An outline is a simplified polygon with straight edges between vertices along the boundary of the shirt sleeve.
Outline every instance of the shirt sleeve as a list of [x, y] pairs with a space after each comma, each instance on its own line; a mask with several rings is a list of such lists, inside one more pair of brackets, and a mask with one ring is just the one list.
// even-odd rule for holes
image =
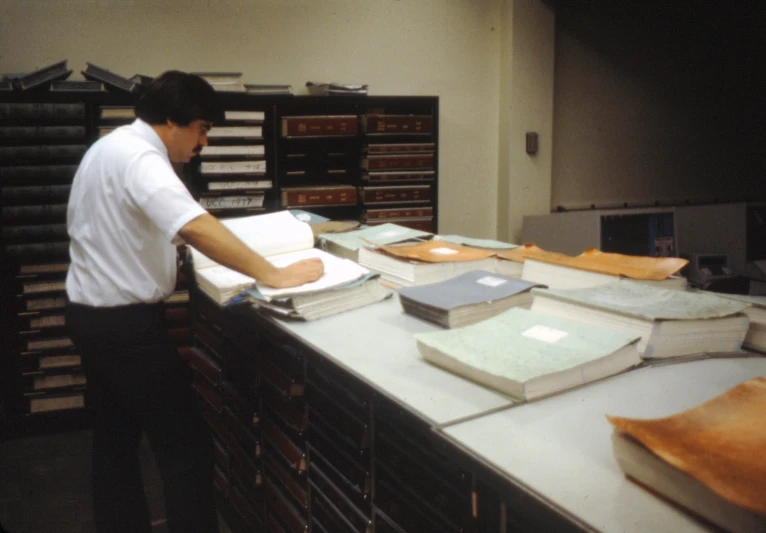
[[191, 195], [185, 186], [174, 172], [168, 161], [157, 152], [147, 152], [139, 156], [129, 167], [126, 178], [125, 186], [129, 195], [151, 221], [156, 225], [169, 241], [175, 243], [178, 231], [186, 224], [192, 220], [207, 212]]

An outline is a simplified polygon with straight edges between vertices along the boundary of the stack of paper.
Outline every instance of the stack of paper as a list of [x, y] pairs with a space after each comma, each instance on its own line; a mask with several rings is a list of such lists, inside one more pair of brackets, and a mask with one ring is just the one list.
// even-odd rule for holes
[[577, 256], [569, 256], [561, 253], [547, 251], [529, 243], [519, 247], [498, 253], [497, 272], [515, 275], [518, 271], [523, 280], [544, 284], [553, 289], [571, 289], [592, 287], [612, 283], [623, 277], [668, 289], [683, 290], [687, 287], [686, 279], [675, 274], [689, 262], [679, 258], [659, 258], [602, 252], [592, 247]]
[[400, 302], [405, 313], [447, 328], [454, 328], [469, 325], [494, 316], [512, 307], [529, 307], [532, 302], [531, 289], [540, 285], [482, 270], [465, 273], [446, 281], [398, 289]]
[[336, 256], [350, 259], [357, 261], [360, 248], [373, 245], [386, 245], [416, 239], [429, 239], [433, 234], [390, 223], [378, 225], [356, 230], [338, 233], [326, 233], [319, 235], [318, 242], [319, 246], [326, 251]]
[[614, 427], [612, 441], [614, 454], [620, 468], [628, 477], [657, 494], [726, 531], [747, 533], [766, 530], [766, 460], [763, 451], [766, 447], [766, 426], [763, 422], [763, 415], [766, 410], [766, 379], [756, 377], [698, 406], [667, 418], [644, 420], [615, 417], [607, 417]]
[[413, 245], [381, 246], [377, 248], [362, 247], [359, 251], [359, 264], [379, 273], [383, 280], [396, 287], [418, 285], [446, 280], [471, 270], [494, 270], [494, 251], [488, 251], [440, 241], [428, 241]]
[[747, 304], [718, 297], [710, 293], [667, 290], [632, 281], [623, 280], [607, 285], [585, 289], [563, 290], [533, 289], [534, 300], [531, 309], [542, 313], [570, 318], [584, 323], [603, 326], [641, 336], [638, 349], [644, 358], [666, 358], [705, 353], [739, 351], [748, 329], [748, 317], [741, 313]]
[[601, 327], [584, 325], [571, 320], [549, 316], [522, 309], [514, 308], [481, 322], [462, 328], [415, 335], [420, 353], [424, 359], [457, 374], [519, 399], [531, 399], [551, 394], [621, 372], [641, 363], [636, 346], [637, 336]]
[[367, 274], [358, 280], [347, 284], [319, 291], [279, 296], [266, 297], [256, 288], [247, 291], [247, 299], [255, 306], [269, 311], [279, 316], [308, 321], [315, 320], [378, 302], [390, 297], [393, 293], [379, 284], [379, 276], [372, 274]]
[[743, 311], [750, 319], [749, 329], [743, 343], [746, 348], [762, 352], [766, 352], [766, 297], [762, 296], [744, 295], [735, 294], [715, 293], [718, 296], [738, 301], [749, 305]]

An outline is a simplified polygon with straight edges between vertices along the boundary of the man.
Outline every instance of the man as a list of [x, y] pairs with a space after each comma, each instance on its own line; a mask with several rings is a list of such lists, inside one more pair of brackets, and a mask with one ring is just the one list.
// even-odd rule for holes
[[213, 124], [224, 118], [214, 90], [200, 77], [172, 70], [157, 78], [136, 105], [136, 121], [97, 141], [86, 153], [73, 180], [67, 215], [71, 262], [66, 284], [68, 297], [67, 322], [72, 339], [82, 358], [88, 383], [89, 402], [94, 412], [93, 455], [94, 516], [99, 533], [151, 533], [149, 515], [137, 455], [142, 430], [146, 432], [163, 480], [168, 529], [172, 533], [209, 533], [218, 531], [212, 488], [212, 440], [195, 398], [184, 377], [184, 366], [176, 349], [168, 339], [161, 302], [174, 290], [176, 279], [176, 244], [186, 242], [221, 264], [275, 287], [295, 286], [317, 279], [324, 270], [320, 260], [306, 260], [278, 270], [240, 241], [193, 199], [170, 165], [188, 162], [207, 142], [207, 134]]

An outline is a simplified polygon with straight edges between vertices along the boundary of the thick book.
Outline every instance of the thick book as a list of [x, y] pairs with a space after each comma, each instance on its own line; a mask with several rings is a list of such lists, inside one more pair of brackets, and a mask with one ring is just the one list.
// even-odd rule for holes
[[5, 185], [12, 185], [16, 184], [21, 185], [46, 184], [54, 182], [63, 182], [70, 183], [78, 167], [77, 165], [52, 165], [32, 165], [6, 166], [0, 167], [0, 181]]
[[0, 103], [0, 123], [11, 121], [32, 121], [49, 123], [72, 122], [84, 122], [86, 117], [86, 111], [85, 104], [79, 103], [23, 103], [15, 102], [13, 103]]
[[235, 157], [239, 158], [256, 159], [262, 159], [265, 154], [265, 149], [264, 145], [219, 145], [215, 146], [204, 146], [200, 152], [201, 159], [215, 159]]
[[580, 322], [611, 327], [615, 329], [640, 335], [639, 350], [645, 359], [669, 358], [698, 354], [740, 351], [749, 325], [748, 317], [742, 313], [747, 304], [721, 298], [710, 293], [669, 290], [650, 286], [639, 282], [625, 280], [602, 286], [571, 290], [535, 289], [532, 310], [557, 316], [570, 317]]
[[491, 270], [494, 265], [494, 253], [453, 244], [434, 241], [411, 244], [381, 246], [374, 248], [365, 246], [359, 249], [359, 264], [381, 274], [382, 278], [392, 287], [410, 286], [442, 281], [472, 270]]
[[523, 309], [513, 308], [486, 320], [461, 328], [414, 335], [420, 354], [425, 360], [459, 375], [520, 400], [530, 400], [572, 388], [625, 371], [641, 363], [636, 346], [637, 336], [597, 326], [585, 326], [572, 320], [544, 315]]
[[51, 205], [25, 205], [11, 206], [7, 205], [0, 207], [0, 217], [4, 222], [11, 221], [18, 223], [18, 221], [34, 221], [38, 222], [43, 221], [60, 220], [64, 220], [66, 216], [67, 206], [66, 203]]
[[370, 134], [430, 134], [433, 130], [433, 117], [430, 115], [405, 115], [367, 114], [362, 117], [362, 128], [365, 133]]
[[135, 109], [133, 106], [100, 106], [99, 111], [99, 117], [102, 122], [107, 121], [131, 121], [136, 118]]
[[[543, 283], [551, 288], [564, 290], [594, 287], [612, 283], [626, 278], [620, 275], [603, 273], [571, 266], [527, 258], [521, 266], [521, 279]], [[631, 278], [637, 282], [673, 290], [687, 290], [687, 280], [682, 276], [672, 275], [660, 280]]]
[[71, 93], [84, 93], [105, 92], [106, 90], [104, 84], [98, 81], [80, 80], [63, 80], [59, 81], [52, 81], [50, 84], [50, 91], [54, 92]]
[[287, 211], [223, 220], [222, 223], [248, 246], [276, 266], [283, 267], [302, 259], [313, 257], [320, 258], [325, 266], [325, 273], [318, 280], [297, 287], [278, 289], [266, 286], [249, 277], [218, 264], [192, 247], [192, 254], [195, 276], [199, 288], [220, 304], [226, 303], [247, 289], [255, 286], [266, 299], [313, 292], [343, 285], [359, 279], [369, 272], [350, 261], [339, 259], [314, 247], [314, 236], [309, 224], [300, 221]]
[[385, 222], [390, 219], [414, 218], [421, 217], [433, 217], [433, 206], [419, 206], [417, 207], [405, 207], [385, 208], [365, 209], [362, 214], [365, 221], [381, 220]]
[[88, 147], [83, 144], [72, 144], [70, 145], [43, 145], [21, 146], [0, 146], [0, 162], [28, 163], [32, 162], [38, 163], [67, 160], [79, 160], [84, 154]]
[[355, 205], [358, 200], [358, 193], [356, 187], [349, 185], [329, 185], [327, 186], [301, 187], [283, 187], [281, 190], [281, 202], [283, 207], [321, 206], [336, 205]]
[[475, 270], [441, 282], [409, 287], [403, 287], [398, 290], [400, 302], [404, 312], [446, 328], [454, 328], [466, 326], [494, 316], [512, 307], [528, 308], [532, 302], [531, 289], [540, 285], [482, 270]]
[[494, 250], [509, 250], [517, 247], [518, 245], [495, 240], [496, 239], [491, 239], [473, 238], [461, 235], [451, 234], [453, 235], [439, 235], [434, 238], [437, 240], [479, 248]]
[[362, 179], [367, 182], [374, 183], [405, 182], [428, 181], [433, 181], [435, 178], [435, 171], [431, 170], [419, 170], [415, 171], [409, 170], [403, 171], [377, 171], [367, 172], [362, 174]]
[[543, 283], [552, 288], [563, 289], [586, 287], [610, 283], [620, 277], [645, 281], [649, 283], [662, 285], [668, 288], [682, 289], [686, 287], [685, 279], [675, 275], [688, 263], [688, 260], [674, 257], [659, 257], [637, 256], [604, 252], [591, 247], [575, 257], [561, 253], [544, 250], [532, 244], [525, 244], [498, 255], [502, 258], [524, 264], [531, 259], [536, 263], [526, 268], [528, 274], [523, 275], [527, 280]]
[[614, 428], [612, 439], [613, 452], [619, 467], [629, 479], [693, 515], [726, 531], [738, 533], [766, 531], [766, 462], [763, 451], [766, 447], [766, 427], [763, 423], [763, 414], [766, 407], [766, 379], [759, 377], [747, 381], [695, 407], [668, 417], [656, 419], [635, 419], [612, 416], [607, 417]]
[[236, 210], [259, 209], [263, 207], [264, 199], [264, 192], [251, 192], [253, 193], [234, 195], [226, 195], [211, 193], [205, 193], [198, 199], [201, 206], [210, 211], [221, 210]]
[[270, 189], [272, 186], [272, 180], [264, 179], [266, 180], [242, 180], [220, 181], [209, 181], [206, 188], [210, 191], [222, 191], [245, 190], [249, 190]]
[[431, 153], [435, 152], [435, 143], [428, 142], [430, 143], [372, 143], [362, 148], [369, 154], [401, 154], [424, 153]]
[[240, 122], [260, 124], [264, 122], [265, 118], [265, 112], [257, 110], [225, 110], [225, 120], [228, 122]]
[[281, 118], [281, 135], [284, 137], [313, 137], [346, 136], [356, 135], [358, 130], [358, 119], [357, 115], [310, 115], [308, 116], [286, 116]]
[[406, 186], [367, 186], [361, 188], [361, 196], [363, 204], [409, 203], [418, 203], [429, 202], [431, 199], [431, 185], [408, 185]]
[[425, 153], [421, 154], [382, 154], [368, 155], [362, 158], [360, 164], [361, 168], [366, 170], [373, 171], [412, 169], [433, 169], [435, 160], [433, 153]]
[[14, 86], [17, 90], [24, 91], [34, 88], [55, 80], [64, 80], [69, 77], [73, 71], [67, 67], [67, 59], [51, 65], [46, 66], [30, 73], [24, 74], [14, 78], [12, 82]]
[[244, 84], [246, 93], [266, 95], [293, 95], [292, 85], [266, 84], [246, 84]]
[[71, 187], [70, 185], [45, 185], [41, 186], [1, 187], [0, 194], [7, 206], [12, 203], [13, 205], [20, 204], [54, 203], [67, 202]]
[[247, 299], [255, 306], [266, 310], [280, 317], [308, 321], [316, 320], [378, 302], [390, 297], [393, 293], [380, 285], [379, 275], [368, 273], [358, 280], [347, 283], [337, 287], [331, 287], [325, 290], [277, 298], [265, 299], [258, 289], [247, 290]]
[[744, 303], [748, 305], [743, 311], [750, 319], [749, 329], [743, 343], [743, 347], [761, 352], [766, 352], [766, 297], [762, 296], [719, 293], [715, 293], [715, 295]]
[[265, 160], [245, 160], [241, 161], [201, 161], [199, 167], [200, 173], [204, 175], [223, 175], [227, 176], [234, 175], [261, 175], [265, 174], [267, 169]]
[[257, 140], [263, 138], [263, 131], [261, 125], [240, 125], [238, 126], [214, 126], [208, 133], [208, 139], [215, 141], [225, 139], [250, 139]]
[[367, 221], [367, 225], [372, 226], [379, 225], [385, 223], [393, 223], [413, 229], [430, 233], [435, 233], [434, 216], [425, 216], [423, 217], [415, 217], [397, 218], [373, 220], [372, 219]]
[[55, 141], [59, 143], [65, 143], [71, 141], [80, 141], [86, 139], [86, 130], [85, 126], [4, 126], [0, 125], [0, 144], [10, 143], [14, 144], [20, 141]]
[[357, 261], [359, 249], [364, 246], [390, 244], [417, 239], [428, 239], [433, 235], [427, 232], [415, 230], [395, 224], [387, 223], [380, 225], [351, 231], [336, 233], [323, 233], [318, 236], [318, 245], [324, 250], [336, 256]]
[[140, 91], [141, 85], [132, 80], [117, 74], [105, 68], [100, 67], [89, 62], [86, 62], [86, 68], [80, 72], [88, 80], [98, 81], [102, 82], [109, 88], [114, 88], [131, 93], [135, 93]]

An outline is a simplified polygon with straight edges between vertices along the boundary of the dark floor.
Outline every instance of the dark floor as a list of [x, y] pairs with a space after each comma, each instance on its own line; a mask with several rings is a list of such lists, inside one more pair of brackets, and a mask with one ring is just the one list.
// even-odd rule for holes
[[[90, 466], [91, 432], [86, 430], [67, 433], [0, 442], [0, 525], [9, 533], [95, 533], [92, 513], [90, 487]], [[140, 457], [154, 533], [166, 533], [164, 506], [161, 481], [148, 444], [145, 438], [140, 445]], [[221, 524], [221, 533], [230, 533], [226, 525]]]

